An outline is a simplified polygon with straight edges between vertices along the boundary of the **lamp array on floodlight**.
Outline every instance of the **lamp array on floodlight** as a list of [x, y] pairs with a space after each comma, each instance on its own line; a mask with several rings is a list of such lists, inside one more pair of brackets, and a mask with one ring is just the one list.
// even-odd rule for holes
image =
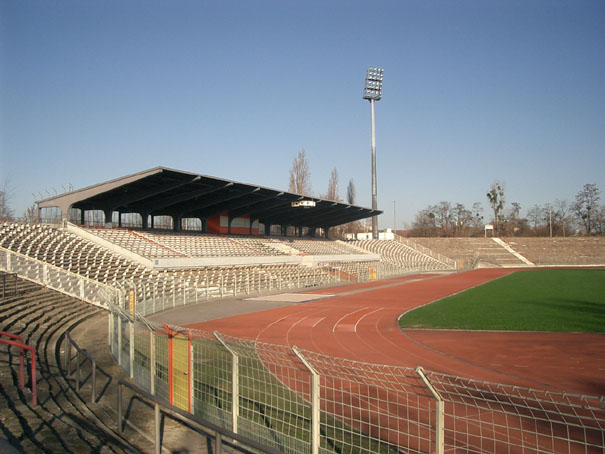
[[363, 95], [363, 99], [372, 100], [377, 101], [381, 99], [382, 90], [383, 76], [384, 70], [381, 68], [375, 67], [371, 67], [367, 69], [366, 75]]

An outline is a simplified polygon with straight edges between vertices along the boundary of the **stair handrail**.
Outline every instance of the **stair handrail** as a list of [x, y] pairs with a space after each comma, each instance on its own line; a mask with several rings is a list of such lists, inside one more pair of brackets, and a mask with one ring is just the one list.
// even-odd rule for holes
[[5, 336], [15, 340], [4, 339], [0, 338], [0, 342], [12, 346], [20, 348], [20, 361], [19, 384], [19, 388], [23, 389], [25, 385], [24, 380], [24, 350], [30, 351], [32, 359], [31, 360], [31, 373], [32, 405], [37, 406], [36, 367], [36, 355], [34, 347], [25, 344], [22, 337], [8, 332], [0, 331], [0, 336]]

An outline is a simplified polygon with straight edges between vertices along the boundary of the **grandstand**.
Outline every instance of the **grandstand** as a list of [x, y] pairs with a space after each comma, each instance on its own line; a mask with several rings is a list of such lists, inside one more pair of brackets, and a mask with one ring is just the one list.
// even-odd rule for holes
[[[200, 414], [228, 430], [238, 430], [282, 452], [311, 452], [311, 375], [289, 348], [200, 333], [185, 332], [178, 327], [157, 327], [144, 316], [180, 306], [221, 298], [244, 298], [250, 295], [372, 280], [418, 272], [440, 273], [479, 267], [604, 266], [605, 242], [600, 238], [533, 239], [523, 238], [428, 238], [383, 240], [339, 241], [315, 237], [315, 231], [374, 214], [373, 210], [318, 200], [319, 210], [302, 213], [290, 206], [300, 196], [233, 182], [159, 168], [43, 201], [40, 205], [61, 207], [62, 221], [51, 225], [7, 222], [0, 225], [0, 270], [20, 275], [17, 294], [2, 302], [2, 328], [22, 332], [42, 326], [42, 332], [29, 337], [36, 345], [47, 330], [58, 338], [90, 317], [108, 333], [111, 356], [129, 378], [179, 408]], [[322, 452], [340, 452], [346, 446], [356, 452], [425, 452], [435, 447], [436, 437], [432, 424], [435, 410], [416, 371], [377, 366], [370, 392], [396, 402], [402, 415], [410, 408], [419, 415], [415, 422], [397, 418], [396, 427], [374, 427], [366, 434], [362, 428], [373, 423], [359, 418], [396, 421], [389, 412], [374, 415], [362, 406], [369, 396], [347, 394], [368, 385], [356, 370], [373, 370], [375, 366], [348, 363], [328, 374], [334, 385], [329, 398], [343, 398], [329, 405], [344, 411], [339, 417], [323, 412], [331, 431], [345, 433], [342, 440], [332, 434], [339, 447]], [[59, 444], [89, 447], [98, 443], [101, 435], [92, 424], [82, 428], [76, 421], [66, 424], [69, 437], [63, 439], [50, 423], [64, 405], [76, 408], [73, 403], [57, 400], [57, 408], [47, 414], [21, 412], [54, 437]], [[248, 393], [240, 399], [232, 396], [233, 356], [238, 355], [250, 375], [243, 378]], [[169, 337], [177, 345], [186, 345], [187, 335], [192, 358], [174, 364], [168, 361]], [[593, 403], [580, 398], [578, 406], [594, 412], [581, 415], [581, 424], [592, 424], [591, 430], [603, 423]], [[138, 227], [122, 228], [113, 224], [114, 211], [141, 214]], [[86, 226], [84, 212], [106, 206], [103, 226]], [[179, 221], [189, 216], [201, 219], [202, 231], [181, 231]], [[296, 227], [297, 236], [273, 235], [258, 226]], [[153, 216], [172, 215], [172, 230], [153, 228]], [[30, 430], [16, 431], [8, 438], [30, 437], [36, 449], [44, 442]], [[46, 380], [63, 367], [56, 360], [41, 368]], [[111, 430], [112, 452], [122, 452], [126, 442]], [[306, 358], [314, 358], [316, 368], [324, 361], [331, 364], [334, 359], [305, 352]], [[55, 339], [46, 350], [60, 357], [62, 339]], [[80, 225], [70, 222], [67, 215], [73, 208], [81, 210]], [[580, 443], [588, 452], [601, 441], [581, 439]], [[467, 382], [462, 385], [461, 395], [476, 385], [481, 393], [484, 384]], [[493, 446], [506, 449], [510, 446], [493, 435]], [[175, 390], [189, 380], [185, 398]], [[469, 419], [469, 427], [485, 422]], [[73, 387], [73, 378], [59, 383]], [[7, 389], [12, 386], [8, 380], [1, 385]], [[576, 441], [564, 441], [566, 448]], [[14, 367], [14, 357], [6, 361]], [[503, 400], [512, 392], [505, 390]]]

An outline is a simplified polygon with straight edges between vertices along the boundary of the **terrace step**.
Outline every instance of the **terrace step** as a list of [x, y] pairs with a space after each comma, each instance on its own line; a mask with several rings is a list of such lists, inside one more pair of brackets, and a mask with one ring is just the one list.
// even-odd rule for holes
[[[19, 389], [19, 350], [0, 343], [0, 362], [5, 365], [0, 369], [0, 431], [3, 440], [0, 446], [1, 452], [30, 453], [121, 453], [134, 452], [131, 446], [96, 426], [88, 411], [74, 395], [63, 378], [56, 350], [66, 329], [76, 325], [100, 310], [78, 300], [39, 287], [22, 295], [23, 310], [19, 311], [13, 297], [0, 300], [0, 308], [3, 317], [0, 321], [0, 330], [23, 336], [24, 342], [36, 349], [37, 406], [32, 404], [30, 368], [27, 370], [25, 388]], [[27, 354], [28, 368], [32, 362]], [[5, 313], [6, 306], [10, 308], [10, 314]]]

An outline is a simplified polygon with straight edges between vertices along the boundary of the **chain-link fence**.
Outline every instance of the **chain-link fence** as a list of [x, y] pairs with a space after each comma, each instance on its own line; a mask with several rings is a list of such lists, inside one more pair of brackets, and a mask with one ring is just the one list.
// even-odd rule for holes
[[165, 286], [160, 296], [152, 287], [139, 283], [117, 287], [106, 286], [25, 256], [0, 249], [0, 268], [105, 308], [109, 309], [108, 341], [112, 354], [126, 372], [142, 387], [163, 400], [229, 429], [286, 453], [342, 454], [451, 452], [480, 453], [603, 453], [605, 449], [605, 410], [603, 400], [596, 397], [550, 392], [483, 382], [417, 369], [362, 363], [300, 350], [171, 326], [156, 326], [147, 321], [143, 315], [175, 305], [194, 303], [197, 292], [177, 283], [169, 291]]

